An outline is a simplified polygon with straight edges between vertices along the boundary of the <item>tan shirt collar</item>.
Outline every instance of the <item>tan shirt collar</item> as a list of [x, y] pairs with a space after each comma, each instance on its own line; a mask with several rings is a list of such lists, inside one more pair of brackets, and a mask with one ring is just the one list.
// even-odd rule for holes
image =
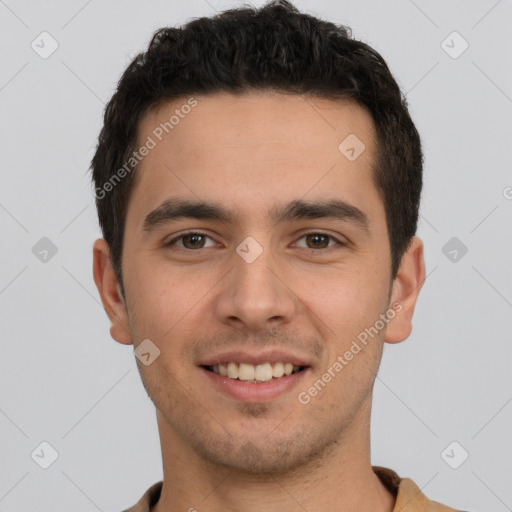
[[[417, 485], [409, 478], [400, 478], [397, 473], [390, 469], [378, 466], [373, 466], [373, 470], [382, 482], [396, 497], [396, 503], [393, 512], [458, 512], [454, 509], [446, 506], [434, 501], [429, 500], [421, 491]], [[163, 483], [164, 482], [160, 481], [151, 486], [141, 498], [137, 504], [124, 512], [150, 512], [159, 499]]]

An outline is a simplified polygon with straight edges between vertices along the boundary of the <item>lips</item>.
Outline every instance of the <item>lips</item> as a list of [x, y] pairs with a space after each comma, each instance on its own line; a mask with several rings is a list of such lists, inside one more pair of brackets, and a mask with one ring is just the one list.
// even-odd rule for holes
[[308, 359], [299, 355], [277, 350], [268, 350], [257, 353], [244, 350], [232, 350], [209, 356], [198, 363], [198, 366], [207, 367], [212, 367], [221, 364], [226, 366], [232, 362], [238, 364], [243, 363], [255, 366], [262, 365], [268, 363], [272, 365], [276, 363], [281, 363], [285, 364], [290, 363], [294, 366], [303, 367], [307, 367], [311, 366]]
[[304, 367], [295, 373], [277, 378], [273, 378], [269, 381], [245, 381], [224, 376], [202, 367], [200, 367], [201, 372], [209, 384], [204, 389], [205, 393], [209, 393], [211, 389], [216, 392], [217, 391], [238, 401], [247, 402], [259, 402], [277, 399], [279, 396], [289, 393], [308, 377], [311, 371], [310, 367]]
[[232, 350], [216, 354], [202, 360], [198, 365], [206, 377], [221, 391], [239, 400], [252, 402], [274, 398], [298, 385], [311, 368], [310, 361], [305, 357], [280, 350], [268, 350], [257, 353], [244, 350]]

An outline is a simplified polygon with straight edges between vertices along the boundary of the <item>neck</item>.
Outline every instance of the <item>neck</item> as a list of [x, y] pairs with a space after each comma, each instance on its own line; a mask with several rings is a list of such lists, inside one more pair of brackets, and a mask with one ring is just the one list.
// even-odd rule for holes
[[370, 443], [369, 420], [362, 423], [356, 419], [338, 439], [322, 453], [302, 466], [281, 474], [262, 474], [240, 473], [204, 460], [189, 445], [185, 443], [159, 413], [158, 420], [162, 449], [164, 480], [160, 499], [152, 512], [174, 512], [180, 510], [219, 512], [233, 511], [256, 512], [294, 512], [301, 508], [310, 512], [318, 512], [328, 510], [339, 512], [355, 511], [393, 512], [395, 497], [385, 487], [372, 469], [370, 461]]

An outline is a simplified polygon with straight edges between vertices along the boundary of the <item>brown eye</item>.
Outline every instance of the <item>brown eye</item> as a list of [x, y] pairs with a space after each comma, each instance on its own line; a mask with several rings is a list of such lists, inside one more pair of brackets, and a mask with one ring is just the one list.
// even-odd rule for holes
[[328, 249], [326, 250], [335, 249], [337, 245], [338, 248], [343, 247], [345, 244], [332, 236], [328, 234], [324, 233], [309, 233], [302, 236], [299, 240], [305, 239], [305, 245], [299, 245], [302, 249], [317, 250]]
[[330, 237], [326, 235], [322, 234], [310, 234], [305, 236], [307, 240], [309, 244], [310, 243], [314, 246], [310, 248], [316, 249], [321, 248], [325, 248], [328, 246]]
[[[212, 238], [203, 233], [197, 232], [189, 232], [181, 235], [175, 238], [166, 244], [166, 246], [178, 246], [176, 247], [192, 250], [205, 248], [205, 243], [206, 239], [210, 239]], [[178, 244], [179, 241], [182, 244]]]
[[186, 248], [190, 248], [194, 249], [200, 247], [198, 248], [202, 248], [204, 244], [204, 236], [200, 234], [190, 234], [182, 236], [183, 244]]

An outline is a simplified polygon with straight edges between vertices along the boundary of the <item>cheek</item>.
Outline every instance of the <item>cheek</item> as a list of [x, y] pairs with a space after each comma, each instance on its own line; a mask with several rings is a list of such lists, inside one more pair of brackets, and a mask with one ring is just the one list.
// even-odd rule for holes
[[388, 293], [388, 284], [381, 271], [378, 272], [370, 268], [359, 270], [348, 268], [324, 277], [307, 280], [301, 279], [301, 287], [294, 289], [299, 297], [324, 324], [323, 331], [331, 335], [353, 334], [354, 329], [364, 328], [369, 322], [373, 324], [385, 307]]
[[146, 264], [142, 263], [127, 270], [131, 310], [137, 332], [143, 336], [163, 340], [173, 336], [181, 328], [201, 309], [201, 304], [208, 290], [213, 289], [216, 279], [209, 279], [205, 273], [192, 272], [190, 268], [171, 268], [165, 265]]

